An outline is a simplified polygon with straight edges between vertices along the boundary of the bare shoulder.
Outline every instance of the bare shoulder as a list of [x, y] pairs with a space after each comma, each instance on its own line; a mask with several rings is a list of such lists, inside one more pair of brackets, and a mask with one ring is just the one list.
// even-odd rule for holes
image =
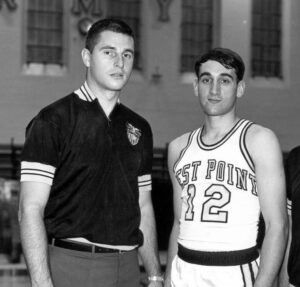
[[168, 159], [169, 163], [173, 165], [176, 160], [179, 156], [182, 150], [187, 146], [189, 138], [191, 133], [186, 133], [176, 138], [172, 141], [170, 143], [168, 149]]
[[178, 148], [180, 149], [186, 146], [188, 142], [189, 137], [191, 133], [189, 132], [190, 133], [186, 133], [176, 138], [172, 141], [170, 142], [169, 146], [173, 148]]
[[261, 126], [262, 125], [253, 124], [249, 129], [246, 136], [246, 145], [250, 153], [253, 157], [259, 157], [263, 156], [264, 157], [268, 155], [275, 155], [279, 153], [281, 154], [281, 150], [280, 145], [278, 139], [276, 135], [271, 129]]
[[263, 126], [257, 124], [253, 124], [249, 129], [247, 133], [247, 143], [248, 143], [253, 145], [265, 142], [265, 143], [272, 142], [278, 142], [277, 136], [275, 134], [272, 130]]

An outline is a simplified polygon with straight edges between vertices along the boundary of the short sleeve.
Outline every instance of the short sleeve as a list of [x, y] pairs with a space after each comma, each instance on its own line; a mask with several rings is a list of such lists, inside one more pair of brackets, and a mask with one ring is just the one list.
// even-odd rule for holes
[[295, 192], [300, 192], [300, 146], [290, 151], [286, 160], [285, 167], [286, 174], [287, 190], [287, 197], [291, 200], [292, 200], [294, 191]]
[[53, 180], [55, 171], [59, 161], [59, 152], [60, 148], [59, 133], [57, 126], [53, 123], [40, 118], [35, 118], [30, 123], [26, 129], [26, 137], [21, 158], [21, 181], [34, 181], [47, 183], [51, 185]]
[[139, 192], [145, 191], [151, 191], [152, 187], [152, 170], [153, 148], [153, 137], [151, 128], [149, 124], [147, 123], [143, 132], [143, 136], [142, 145], [143, 143], [142, 152], [142, 161], [140, 170], [138, 178]]
[[287, 201], [287, 211], [290, 216], [291, 214], [292, 203], [291, 198], [291, 185], [290, 172], [289, 168], [290, 170], [288, 159], [285, 162], [285, 167], [286, 181], [286, 185]]
[[288, 211], [290, 214], [293, 204], [293, 199], [295, 196], [295, 194], [300, 192], [300, 147], [297, 147], [290, 151], [285, 163], [286, 180], [287, 198], [287, 203]]

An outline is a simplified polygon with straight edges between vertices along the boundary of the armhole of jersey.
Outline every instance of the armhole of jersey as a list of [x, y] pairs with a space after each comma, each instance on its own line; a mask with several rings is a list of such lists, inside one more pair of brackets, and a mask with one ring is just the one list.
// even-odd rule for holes
[[241, 133], [240, 140], [240, 148], [244, 158], [252, 171], [255, 172], [255, 167], [252, 159], [246, 145], [246, 134], [250, 126], [253, 125], [253, 122], [248, 121], [243, 128]]
[[202, 129], [198, 129], [194, 130], [194, 131], [190, 133], [187, 144], [181, 151], [179, 157], [175, 162], [173, 168], [173, 172], [175, 173], [176, 168], [180, 161], [191, 144], [195, 134], [201, 130]]

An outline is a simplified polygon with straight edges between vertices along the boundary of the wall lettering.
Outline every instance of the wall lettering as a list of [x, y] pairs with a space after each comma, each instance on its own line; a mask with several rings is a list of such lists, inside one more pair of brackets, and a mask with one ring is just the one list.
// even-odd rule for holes
[[0, 0], [0, 10], [2, 9], [3, 3], [4, 2], [5, 2], [8, 9], [11, 10], [15, 10], [17, 7], [17, 3], [16, 5], [15, 0]]
[[90, 13], [94, 16], [101, 16], [102, 14], [101, 4], [101, 0], [74, 0], [73, 3], [72, 10], [71, 10], [73, 14], [79, 15], [83, 12], [86, 13]]

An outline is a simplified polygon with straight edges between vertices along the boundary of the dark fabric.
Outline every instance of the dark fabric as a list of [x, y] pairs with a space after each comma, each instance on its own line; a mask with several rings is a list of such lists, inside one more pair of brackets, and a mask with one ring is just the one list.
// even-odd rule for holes
[[140, 275], [137, 253], [136, 250], [123, 253], [107, 253], [103, 254], [99, 253], [90, 253], [70, 250], [52, 246], [49, 246], [50, 270], [55, 287], [135, 287], [139, 287]]
[[[138, 185], [137, 178], [142, 175], [151, 174], [153, 142], [151, 128], [145, 120], [122, 104], [117, 103], [108, 120], [97, 99], [91, 102], [81, 100], [77, 95], [73, 93], [43, 109], [31, 122], [26, 129], [26, 139], [22, 155], [22, 161], [36, 162], [54, 166], [56, 171], [49, 199], [45, 211], [45, 223], [48, 236], [58, 238], [83, 237], [93, 242], [114, 245], [141, 245], [143, 240], [142, 234], [139, 229], [140, 217]], [[138, 142], [134, 145], [130, 142], [128, 132], [128, 123], [139, 130], [141, 134]]]
[[288, 198], [292, 201], [292, 238], [289, 256], [288, 267], [288, 271], [290, 283], [297, 286], [300, 286], [300, 146], [295, 148], [290, 152], [286, 161], [286, 174], [287, 190], [287, 194]]
[[80, 251], [92, 253], [119, 253], [126, 252], [128, 251], [103, 247], [92, 244], [80, 242], [76, 242], [71, 240], [62, 239], [48, 238], [48, 244], [54, 246], [59, 247], [76, 251]]
[[185, 247], [178, 243], [178, 257], [185, 261], [189, 263], [208, 266], [232, 266], [241, 265], [252, 262], [252, 261], [256, 260], [259, 256], [258, 250], [256, 246], [247, 249], [234, 251], [214, 252], [192, 250]]

